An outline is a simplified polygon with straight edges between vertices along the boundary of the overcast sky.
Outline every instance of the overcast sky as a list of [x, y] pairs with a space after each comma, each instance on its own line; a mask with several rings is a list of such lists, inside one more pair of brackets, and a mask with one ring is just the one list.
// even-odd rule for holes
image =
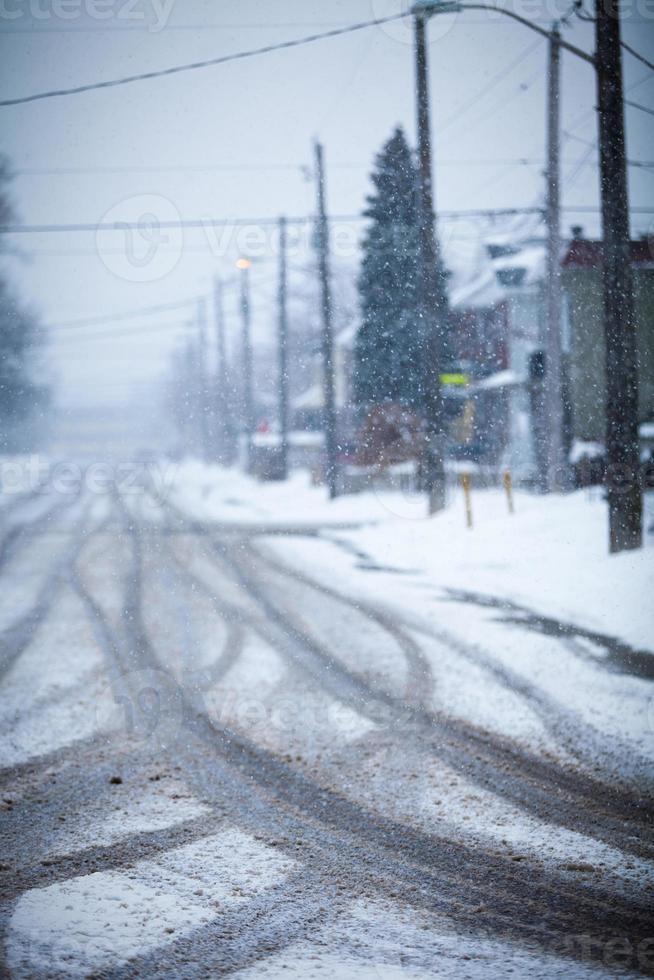
[[[415, 140], [413, 62], [409, 22], [400, 22], [277, 53], [172, 77], [2, 109], [2, 146], [16, 172], [12, 193], [20, 221], [29, 224], [145, 221], [140, 231], [43, 233], [15, 236], [11, 243], [22, 255], [10, 260], [11, 273], [25, 299], [53, 329], [50, 359], [64, 403], [119, 400], [163, 371], [170, 348], [194, 313], [192, 306], [93, 328], [67, 328], [71, 320], [119, 314], [141, 307], [177, 303], [209, 292], [215, 272], [232, 281], [237, 254], [248, 249], [264, 253], [252, 270], [256, 337], [272, 337], [274, 329], [274, 242], [266, 225], [238, 240], [234, 228], [219, 236], [200, 230], [153, 232], [146, 216], [237, 219], [311, 214], [315, 195], [305, 168], [312, 163], [312, 141], [317, 135], [326, 146], [328, 208], [332, 214], [356, 214], [362, 209], [372, 157], [397, 123]], [[407, 9], [399, 0], [115, 0], [3, 0], [0, 29], [3, 99], [88, 83], [240, 51]], [[437, 207], [441, 210], [535, 206], [543, 196], [546, 43], [515, 23], [494, 16], [462, 13], [435, 18], [430, 25], [430, 62]], [[596, 141], [594, 75], [590, 66], [564, 53], [562, 103], [563, 148], [563, 203], [566, 207], [598, 205], [596, 154], [585, 145]], [[623, 37], [651, 59], [654, 55], [654, 5], [633, 0]], [[486, 225], [443, 221], [439, 227], [450, 254], [462, 262], [473, 256]], [[633, 161], [654, 161], [652, 116], [627, 107], [628, 153]], [[654, 107], [654, 74], [626, 54], [625, 79], [630, 99]], [[631, 167], [629, 175], [632, 207], [653, 205], [654, 170]], [[553, 3], [517, 0], [512, 8], [547, 26], [557, 8]], [[357, 223], [343, 227], [338, 262], [356, 268]], [[565, 36], [590, 52], [592, 25], [576, 22]], [[597, 216], [564, 213], [564, 230], [577, 221], [596, 234]], [[237, 331], [235, 287], [227, 286], [226, 305], [232, 333]], [[650, 232], [651, 217], [633, 214], [632, 232]], [[302, 265], [305, 234], [293, 264]]]

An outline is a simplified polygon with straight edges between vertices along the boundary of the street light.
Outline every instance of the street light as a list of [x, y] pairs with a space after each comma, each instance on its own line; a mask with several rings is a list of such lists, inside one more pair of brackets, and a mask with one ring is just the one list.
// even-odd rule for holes
[[462, 9], [461, 4], [455, 0], [416, 0], [410, 11], [412, 15], [428, 18], [433, 15], [440, 13], [457, 12]]

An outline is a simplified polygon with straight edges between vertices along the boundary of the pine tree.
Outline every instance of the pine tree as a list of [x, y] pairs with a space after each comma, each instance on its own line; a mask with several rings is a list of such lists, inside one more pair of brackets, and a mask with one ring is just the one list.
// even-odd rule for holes
[[420, 406], [421, 376], [420, 328], [417, 313], [417, 280], [418, 256], [416, 174], [412, 153], [402, 129], [397, 128], [378, 154], [371, 178], [375, 192], [368, 197], [364, 216], [371, 219], [363, 243], [363, 259], [358, 284], [362, 317], [355, 348], [355, 399], [363, 407], [391, 400], [414, 408]]
[[[32, 314], [22, 306], [7, 283], [4, 268], [0, 267], [0, 452], [17, 452], [34, 447], [36, 435], [34, 428], [47, 408], [48, 398], [47, 388], [35, 382], [35, 355], [39, 339], [38, 325]], [[9, 170], [6, 160], [0, 157], [0, 223], [7, 223], [14, 217], [7, 189]]]

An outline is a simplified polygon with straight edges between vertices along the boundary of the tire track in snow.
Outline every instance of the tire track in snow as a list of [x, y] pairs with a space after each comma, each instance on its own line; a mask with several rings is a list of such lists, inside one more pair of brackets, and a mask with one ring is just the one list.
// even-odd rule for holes
[[[431, 907], [437, 893], [449, 892], [449, 903], [474, 895], [474, 901], [484, 900], [497, 908], [499, 895], [511, 912], [501, 913], [494, 926], [516, 936], [534, 936], [534, 919], [520, 920], [526, 910], [544, 917], [555, 932], [583, 928], [595, 935], [608, 928], [610, 934], [632, 935], [634, 929], [643, 929], [646, 936], [653, 925], [650, 914], [642, 908], [611, 894], [585, 888], [572, 889], [569, 883], [527, 862], [519, 872], [511, 861], [434, 835], [426, 835], [359, 807], [356, 803], [308, 780], [306, 776], [233, 731], [221, 729], [191, 703], [187, 703], [189, 730], [212, 747], [245, 778], [250, 790], [255, 786], [272, 796], [273, 807], [290, 811], [306, 835], [318, 823], [321, 833], [337, 834], [327, 847], [341, 849], [347, 843], [370, 873], [370, 848], [375, 850], [374, 868], [384, 867], [395, 889], [403, 876], [418, 877], [427, 892], [426, 907]], [[147, 664], [157, 660], [140, 619], [138, 604], [133, 601], [125, 626], [133, 635], [131, 647], [146, 653]], [[135, 581], [141, 561], [140, 530], [132, 525], [130, 529], [134, 543], [134, 567], [126, 583], [131, 597], [141, 598]], [[412, 901], [424, 908], [425, 900], [413, 895]], [[211, 782], [213, 766], [203, 776]], [[349, 851], [348, 868], [353, 857]]]

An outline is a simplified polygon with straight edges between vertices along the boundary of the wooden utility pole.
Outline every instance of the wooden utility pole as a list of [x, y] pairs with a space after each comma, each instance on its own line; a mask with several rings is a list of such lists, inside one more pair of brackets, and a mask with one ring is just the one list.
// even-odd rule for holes
[[248, 473], [252, 471], [253, 455], [253, 436], [255, 426], [253, 392], [253, 358], [251, 340], [250, 304], [249, 287], [249, 271], [252, 263], [247, 259], [242, 258], [236, 263], [241, 272], [241, 303], [242, 325], [242, 368], [243, 390], [243, 430], [245, 438], [246, 454], [245, 468]]
[[547, 293], [545, 335], [545, 376], [544, 380], [547, 446], [545, 484], [550, 492], [562, 491], [567, 486], [564, 437], [563, 374], [561, 339], [562, 288], [561, 279], [560, 198], [560, 35], [557, 23], [549, 35], [547, 114], [547, 188], [546, 211], [547, 238], [546, 287]]
[[279, 218], [279, 276], [278, 299], [279, 307], [278, 330], [279, 407], [280, 445], [280, 475], [283, 480], [287, 479], [288, 473], [288, 362], [287, 289], [287, 261], [286, 257], [287, 241], [287, 233], [286, 220], [283, 216]]
[[215, 395], [217, 437], [220, 432], [217, 449], [223, 461], [230, 464], [233, 460], [234, 444], [233, 446], [234, 435], [228, 384], [229, 386], [226, 349], [222, 282], [217, 275], [214, 281], [214, 312], [215, 320], [217, 361], [216, 372], [217, 389]]
[[432, 162], [426, 36], [428, 13], [417, 13], [414, 18], [414, 30], [417, 96], [419, 245], [418, 292], [419, 313], [424, 339], [424, 410], [426, 426], [426, 446], [423, 458], [423, 483], [428, 495], [430, 513], [435, 513], [445, 507], [445, 472], [444, 468], [445, 438], [444, 407], [441, 380], [448, 314], [444, 272], [436, 240], [432, 180]]
[[595, 0], [597, 91], [598, 95], [601, 204], [602, 208], [603, 252], [604, 328], [606, 352], [606, 408], [607, 490], [609, 513], [609, 536], [611, 553], [642, 547], [642, 490], [639, 477], [638, 392], [637, 354], [627, 188], [619, 0]]
[[209, 416], [209, 408], [207, 396], [207, 365], [206, 302], [203, 298], [198, 301], [198, 379], [199, 395], [198, 399], [201, 445], [202, 456], [205, 461], [209, 461], [211, 456], [210, 448], [211, 436], [211, 428]]
[[323, 375], [324, 401], [324, 420], [326, 463], [326, 478], [330, 499], [337, 497], [337, 443], [334, 374], [332, 312], [329, 265], [329, 241], [328, 224], [326, 215], [324, 162], [322, 144], [315, 142], [315, 155], [318, 215], [316, 233], [316, 241], [318, 257], [318, 266], [321, 289]]

